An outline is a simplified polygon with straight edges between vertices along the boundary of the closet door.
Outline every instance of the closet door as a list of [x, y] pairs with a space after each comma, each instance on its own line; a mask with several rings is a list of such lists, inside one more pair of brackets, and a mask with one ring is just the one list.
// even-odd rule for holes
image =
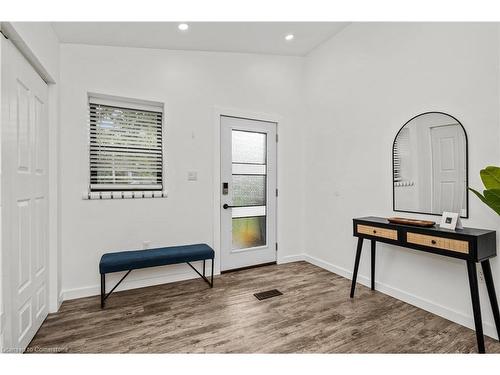
[[47, 102], [48, 90], [47, 85], [10, 41], [2, 38], [2, 134], [2, 224], [2, 283], [5, 312], [7, 316], [6, 338], [5, 349], [15, 351], [23, 351], [27, 346], [47, 316], [48, 310], [48, 175], [47, 171], [48, 155], [48, 119]]

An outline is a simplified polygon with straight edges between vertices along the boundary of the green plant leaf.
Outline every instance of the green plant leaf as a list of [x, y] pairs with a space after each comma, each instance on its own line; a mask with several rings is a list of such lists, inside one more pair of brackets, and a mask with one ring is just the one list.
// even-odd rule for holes
[[468, 189], [474, 193], [483, 203], [487, 204], [485, 197], [480, 193], [476, 190], [472, 188], [469, 187]]
[[493, 210], [499, 215], [500, 215], [500, 189], [498, 189], [484, 190], [484, 197], [482, 194], [475, 190], [471, 188], [469, 188], [479, 199]]
[[493, 209], [496, 213], [500, 215], [500, 189], [489, 189], [484, 191], [484, 197], [488, 206]]
[[489, 166], [480, 171], [480, 176], [486, 189], [488, 190], [493, 189], [500, 189], [500, 168], [498, 167], [493, 166]]

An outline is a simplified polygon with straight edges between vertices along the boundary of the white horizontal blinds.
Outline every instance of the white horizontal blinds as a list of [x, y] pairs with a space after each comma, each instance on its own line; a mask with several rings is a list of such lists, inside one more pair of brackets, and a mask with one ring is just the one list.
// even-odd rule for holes
[[394, 173], [394, 182], [403, 182], [404, 178], [403, 170], [406, 165], [410, 150], [409, 129], [405, 127], [399, 133], [396, 138], [394, 145], [393, 151]]
[[128, 108], [124, 106], [119, 106], [104, 104], [99, 100], [93, 100], [89, 97], [90, 132], [90, 185], [91, 191], [125, 190], [161, 190], [163, 170], [162, 163], [162, 111]]

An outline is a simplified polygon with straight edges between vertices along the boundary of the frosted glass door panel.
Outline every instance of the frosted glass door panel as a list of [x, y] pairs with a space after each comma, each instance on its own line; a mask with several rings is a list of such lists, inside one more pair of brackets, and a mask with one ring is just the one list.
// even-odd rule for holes
[[262, 175], [233, 175], [233, 206], [246, 206], [265, 205], [266, 176]]
[[233, 163], [254, 164], [266, 164], [266, 134], [246, 131], [242, 131], [232, 130], [232, 159]]
[[261, 246], [266, 245], [266, 219], [265, 215], [260, 217], [234, 218], [232, 220], [232, 246], [233, 250], [236, 250]]

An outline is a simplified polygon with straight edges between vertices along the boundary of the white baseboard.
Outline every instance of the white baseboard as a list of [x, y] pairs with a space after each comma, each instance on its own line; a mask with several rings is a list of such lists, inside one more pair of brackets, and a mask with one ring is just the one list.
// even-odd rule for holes
[[[175, 273], [166, 275], [136, 279], [124, 280], [116, 290], [116, 291], [120, 291], [163, 284], [187, 280], [199, 278], [200, 277], [193, 272], [183, 272], [179, 273]], [[80, 298], [100, 295], [100, 284], [91, 286], [80, 288], [62, 290], [62, 301], [70, 300]], [[219, 273], [214, 272], [214, 276]]]
[[[472, 316], [456, 310], [447, 307], [413, 294], [407, 292], [387, 284], [381, 283], [376, 281], [375, 286], [376, 290], [417, 307], [474, 330], [474, 321]], [[312, 256], [305, 254], [304, 260], [312, 264], [339, 275], [352, 280], [352, 271], [335, 265]], [[495, 326], [493, 322], [487, 322], [483, 320], [483, 330], [485, 335], [497, 339], [497, 335]], [[370, 279], [366, 276], [358, 274], [357, 282], [368, 287], [371, 285]]]
[[285, 256], [278, 259], [277, 262], [279, 264], [283, 264], [292, 262], [303, 261], [305, 260], [306, 254], [302, 253], [301, 254], [291, 255]]

